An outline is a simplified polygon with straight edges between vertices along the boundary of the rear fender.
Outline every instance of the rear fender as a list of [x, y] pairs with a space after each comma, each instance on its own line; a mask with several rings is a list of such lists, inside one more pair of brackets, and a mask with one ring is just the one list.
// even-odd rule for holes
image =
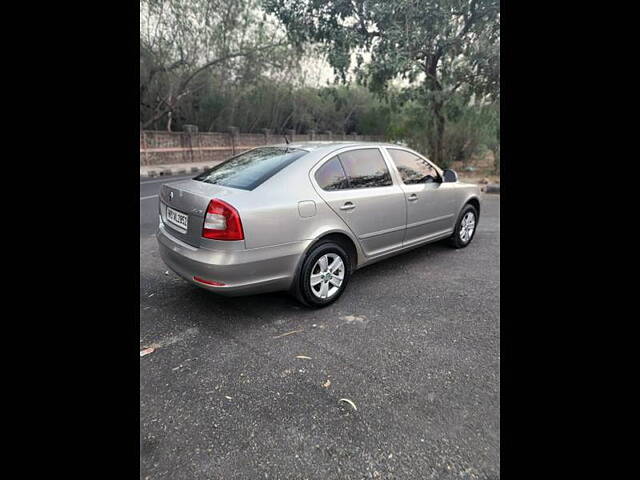
[[361, 247], [357, 239], [350, 230], [342, 228], [337, 228], [329, 228], [318, 231], [314, 240], [310, 242], [308, 246], [306, 247], [297, 264], [293, 281], [291, 287], [293, 288], [297, 284], [304, 261], [309, 252], [321, 241], [328, 236], [332, 234], [340, 234], [349, 238], [355, 247], [357, 257], [356, 262], [352, 267], [352, 271], [356, 270], [365, 261], [365, 257]]

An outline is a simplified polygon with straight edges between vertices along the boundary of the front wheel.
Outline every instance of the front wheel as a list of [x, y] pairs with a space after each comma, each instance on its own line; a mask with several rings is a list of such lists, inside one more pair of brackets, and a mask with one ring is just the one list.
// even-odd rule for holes
[[465, 248], [471, 241], [475, 233], [478, 219], [478, 214], [476, 209], [472, 204], [468, 204], [462, 209], [452, 235], [450, 238], [450, 244], [455, 248]]
[[314, 247], [307, 255], [303, 263], [295, 290], [295, 295], [303, 304], [315, 308], [324, 307], [336, 301], [344, 291], [348, 282], [351, 270], [350, 257], [342, 246], [333, 242], [323, 242]]

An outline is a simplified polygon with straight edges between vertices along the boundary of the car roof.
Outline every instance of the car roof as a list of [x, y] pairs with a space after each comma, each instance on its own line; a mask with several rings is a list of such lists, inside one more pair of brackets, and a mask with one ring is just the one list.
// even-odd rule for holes
[[269, 145], [275, 147], [283, 147], [295, 148], [305, 150], [310, 152], [320, 150], [327, 152], [341, 148], [351, 146], [375, 147], [379, 146], [398, 147], [404, 147], [403, 145], [381, 142], [366, 142], [362, 141], [358, 142], [350, 141], [307, 141], [305, 142], [293, 142], [288, 144], [284, 143], [279, 144]]

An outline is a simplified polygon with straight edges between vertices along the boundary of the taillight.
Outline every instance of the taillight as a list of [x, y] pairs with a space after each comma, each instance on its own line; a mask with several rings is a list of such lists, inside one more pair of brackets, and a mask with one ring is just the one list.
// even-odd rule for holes
[[209, 239], [224, 240], [243, 240], [244, 237], [242, 225], [238, 211], [233, 207], [220, 199], [212, 199], [209, 203], [204, 221], [202, 236]]
[[203, 278], [196, 276], [192, 278], [200, 283], [201, 283], [214, 286], [225, 286], [225, 284], [221, 282], [203, 279]]

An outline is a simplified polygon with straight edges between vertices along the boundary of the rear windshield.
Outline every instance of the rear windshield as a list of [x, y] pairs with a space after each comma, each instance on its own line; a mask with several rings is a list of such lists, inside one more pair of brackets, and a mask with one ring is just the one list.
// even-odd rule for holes
[[304, 150], [282, 147], [261, 147], [246, 152], [232, 158], [195, 177], [194, 180], [202, 181], [208, 183], [247, 190], [252, 190], [308, 152]]

